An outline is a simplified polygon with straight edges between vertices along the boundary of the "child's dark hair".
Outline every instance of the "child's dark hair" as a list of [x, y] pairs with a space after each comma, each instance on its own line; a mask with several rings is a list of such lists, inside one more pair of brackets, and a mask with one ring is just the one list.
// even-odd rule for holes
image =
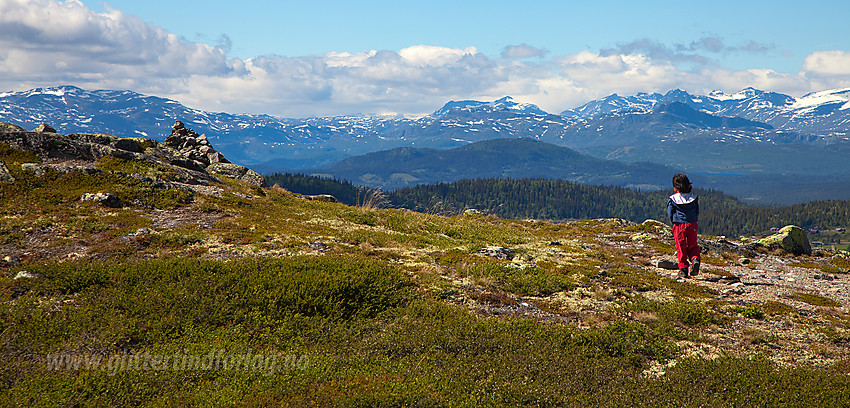
[[672, 181], [673, 186], [678, 192], [687, 194], [691, 192], [692, 188], [691, 183], [686, 175], [681, 173], [677, 173], [679, 174], [674, 175]]

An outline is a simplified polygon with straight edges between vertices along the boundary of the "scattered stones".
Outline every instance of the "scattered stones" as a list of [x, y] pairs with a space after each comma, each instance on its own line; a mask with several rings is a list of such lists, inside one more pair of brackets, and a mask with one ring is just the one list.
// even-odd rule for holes
[[813, 279], [822, 280], [832, 281], [836, 279], [837, 278], [833, 275], [827, 274], [815, 274], [813, 277]]
[[123, 204], [120, 199], [116, 196], [110, 193], [105, 193], [100, 192], [96, 193], [86, 193], [81, 196], [80, 201], [92, 201], [97, 202], [105, 206], [112, 208], [119, 208], [123, 206]]
[[512, 260], [515, 255], [515, 250], [498, 246], [488, 246], [477, 251], [477, 253], [503, 260]]
[[552, 241], [547, 245], [554, 246], [560, 246], [563, 244], [558, 240], [554, 240], [556, 241]]

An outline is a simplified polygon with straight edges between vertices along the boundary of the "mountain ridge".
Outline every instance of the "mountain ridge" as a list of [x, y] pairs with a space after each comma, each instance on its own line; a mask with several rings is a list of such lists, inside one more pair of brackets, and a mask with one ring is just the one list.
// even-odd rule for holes
[[535, 178], [562, 179], [585, 184], [610, 184], [654, 190], [666, 187], [668, 175], [676, 172], [671, 168], [647, 163], [633, 164], [594, 158], [567, 148], [527, 138], [505, 138], [486, 140], [455, 148], [443, 150], [425, 148], [419, 149], [406, 147], [349, 158], [329, 166], [313, 169], [310, 173], [347, 180], [374, 188], [391, 189], [421, 184], [428, 184], [478, 178]]
[[[31, 128], [46, 122], [66, 133], [103, 133], [164, 139], [175, 120], [181, 120], [214, 142], [225, 155], [235, 162], [267, 171], [311, 168], [361, 154], [407, 146], [445, 149], [494, 138], [531, 138], [589, 153], [600, 158], [631, 145], [625, 140], [633, 140], [640, 148], [648, 145], [669, 146], [671, 142], [691, 139], [713, 145], [733, 143], [760, 146], [785, 143], [803, 144], [826, 144], [845, 143], [850, 122], [850, 93], [846, 88], [816, 92], [800, 98], [748, 88], [731, 96], [717, 91], [702, 97], [680, 90], [623, 97], [615, 94], [559, 115], [545, 112], [535, 105], [518, 102], [507, 96], [492, 102], [470, 101], [449, 102], [432, 114], [417, 119], [369, 116], [314, 117], [298, 119], [204, 111], [187, 107], [175, 101], [128, 91], [88, 91], [71, 85], [0, 94], [0, 120]], [[629, 133], [628, 125], [640, 115], [649, 118], [657, 107], [681, 102], [698, 112], [720, 118], [720, 126], [705, 126], [699, 123], [684, 123], [674, 116]], [[746, 130], [734, 124], [735, 118], [770, 125], [773, 129], [758, 125]], [[633, 161], [654, 161], [657, 157], [646, 155], [626, 159]], [[697, 171], [718, 171], [707, 167]], [[609, 146], [601, 150], [592, 146]]]

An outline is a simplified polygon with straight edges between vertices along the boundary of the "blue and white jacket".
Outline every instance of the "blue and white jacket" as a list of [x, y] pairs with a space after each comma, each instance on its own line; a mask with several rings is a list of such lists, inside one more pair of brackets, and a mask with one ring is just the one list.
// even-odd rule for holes
[[673, 223], [694, 223], [698, 222], [699, 207], [698, 198], [697, 196], [691, 193], [681, 194], [683, 193], [677, 193], [669, 197], [666, 208], [668, 217]]

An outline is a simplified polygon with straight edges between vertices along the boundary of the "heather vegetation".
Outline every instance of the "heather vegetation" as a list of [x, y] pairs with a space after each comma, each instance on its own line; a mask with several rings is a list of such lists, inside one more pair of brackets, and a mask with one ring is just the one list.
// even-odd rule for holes
[[[169, 168], [145, 161], [101, 159], [95, 165], [100, 171], [47, 171], [39, 175], [20, 166], [40, 158], [0, 144], [0, 157], [16, 181], [3, 183], [0, 194], [0, 404], [6, 406], [774, 406], [839, 406], [850, 399], [848, 295], [837, 289], [846, 282], [850, 265], [841, 251], [794, 256], [775, 249], [737, 246], [714, 239], [708, 243], [701, 278], [678, 282], [651, 261], [672, 255], [672, 242], [659, 222], [637, 223], [615, 218], [554, 221], [469, 212], [460, 204], [445, 213], [308, 200], [299, 194], [335, 192], [262, 188], [222, 175], [195, 190], [158, 184], [130, 174], [169, 178]], [[794, 275], [798, 282], [815, 274], [830, 276], [810, 288], [760, 293], [768, 285], [751, 285], [752, 297], [728, 293], [727, 280], [758, 275]], [[79, 200], [83, 193], [112, 192], [124, 205], [116, 208]], [[640, 195], [608, 188], [639, 201]]]

